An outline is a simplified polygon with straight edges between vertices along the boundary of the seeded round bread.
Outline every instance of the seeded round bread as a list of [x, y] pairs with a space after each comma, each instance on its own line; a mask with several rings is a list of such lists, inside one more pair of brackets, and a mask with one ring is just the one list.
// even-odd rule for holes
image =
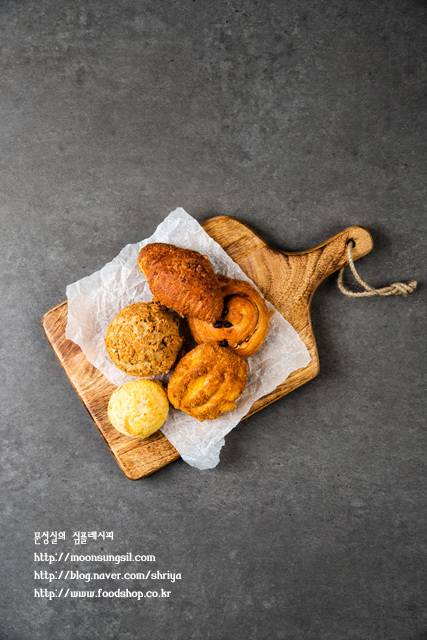
[[124, 372], [135, 377], [141, 377], [167, 373], [172, 367], [182, 346], [183, 340], [180, 334], [179, 321], [163, 306], [157, 303], [140, 303], [132, 304], [119, 311], [108, 327], [105, 339], [106, 349], [113, 362]]
[[145, 379], [138, 379], [122, 385], [113, 392], [108, 405], [108, 417], [114, 428], [125, 435], [137, 438], [146, 438], [159, 429], [164, 423], [167, 417], [169, 409], [169, 404], [166, 392], [161, 383], [157, 380]]

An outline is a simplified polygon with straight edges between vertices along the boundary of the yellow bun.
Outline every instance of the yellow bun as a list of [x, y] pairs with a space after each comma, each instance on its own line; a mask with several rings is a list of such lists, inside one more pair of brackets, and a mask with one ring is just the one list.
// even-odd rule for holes
[[146, 438], [159, 429], [164, 423], [168, 415], [169, 403], [165, 389], [159, 381], [148, 379], [140, 379], [123, 384], [114, 391], [110, 399], [108, 407], [108, 417], [114, 428], [125, 435], [137, 438]]

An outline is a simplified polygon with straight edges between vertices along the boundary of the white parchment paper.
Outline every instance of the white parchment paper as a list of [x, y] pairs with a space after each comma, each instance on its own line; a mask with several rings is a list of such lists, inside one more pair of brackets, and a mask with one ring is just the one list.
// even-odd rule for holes
[[[95, 273], [72, 284], [67, 287], [68, 317], [65, 336], [79, 345], [88, 360], [114, 384], [118, 386], [132, 379], [116, 367], [107, 354], [104, 339], [109, 323], [121, 309], [132, 303], [151, 301], [152, 296], [144, 275], [138, 270], [137, 257], [141, 247], [153, 242], [164, 242], [196, 250], [209, 258], [215, 271], [229, 277], [244, 280], [254, 284], [228, 255], [203, 229], [198, 222], [181, 208], [177, 208], [165, 218], [151, 237], [138, 243], [127, 245], [118, 256]], [[256, 400], [272, 391], [287, 378], [291, 372], [308, 364], [311, 360], [306, 347], [293, 328], [276, 310], [271, 319], [267, 337], [261, 349], [248, 360], [249, 372], [245, 391], [237, 403], [236, 409], [215, 420], [201, 422], [171, 407], [167, 420], [161, 430], [187, 463], [200, 469], [212, 468], [218, 464], [220, 451], [224, 443], [224, 436], [238, 424]]]

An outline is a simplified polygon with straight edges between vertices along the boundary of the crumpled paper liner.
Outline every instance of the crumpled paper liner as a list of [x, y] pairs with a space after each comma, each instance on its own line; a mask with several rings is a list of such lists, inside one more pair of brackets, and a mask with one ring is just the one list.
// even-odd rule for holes
[[[181, 208], [177, 208], [165, 218], [150, 238], [123, 248], [119, 255], [100, 270], [72, 284], [67, 287], [68, 317], [65, 336], [80, 346], [86, 357], [109, 381], [118, 386], [132, 379], [116, 367], [107, 354], [104, 339], [109, 324], [119, 310], [135, 302], [147, 302], [153, 299], [144, 275], [138, 270], [137, 257], [141, 248], [149, 243], [162, 242], [196, 250], [209, 258], [215, 271], [231, 278], [245, 280], [257, 288], [241, 269], [228, 255], [203, 229], [198, 222]], [[237, 403], [236, 409], [217, 419], [201, 422], [171, 407], [162, 431], [187, 463], [200, 469], [214, 468], [218, 463], [220, 450], [224, 444], [224, 436], [232, 430], [246, 414], [257, 399], [271, 392], [295, 370], [307, 366], [311, 359], [304, 343], [293, 328], [276, 310], [271, 319], [267, 338], [259, 351], [248, 360], [249, 372], [245, 391]]]

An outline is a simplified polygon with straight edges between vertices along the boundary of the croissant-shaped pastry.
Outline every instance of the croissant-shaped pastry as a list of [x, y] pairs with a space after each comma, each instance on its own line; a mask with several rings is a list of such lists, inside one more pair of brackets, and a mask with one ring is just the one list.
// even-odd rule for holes
[[216, 344], [204, 344], [198, 346], [186, 354], [178, 363], [170, 379], [168, 387], [168, 397], [174, 407], [201, 421], [218, 418], [222, 414], [232, 410], [236, 407], [236, 400], [244, 392], [248, 370], [248, 366], [246, 362], [229, 349], [222, 348]]
[[255, 354], [261, 346], [267, 334], [270, 318], [273, 312], [269, 312], [265, 302], [261, 295], [247, 282], [229, 278], [225, 276], [217, 276], [222, 288], [222, 294], [224, 298], [224, 306], [221, 319], [213, 323], [190, 317], [189, 324], [192, 334], [198, 344], [215, 342], [222, 346], [232, 348], [240, 357], [247, 358]]
[[209, 260], [196, 251], [177, 247], [171, 244], [159, 243], [154, 243], [144, 246], [139, 253], [138, 259], [139, 269], [145, 274], [151, 291], [155, 300], [174, 310], [182, 316], [188, 315], [212, 322], [220, 318], [223, 307], [221, 287]]

